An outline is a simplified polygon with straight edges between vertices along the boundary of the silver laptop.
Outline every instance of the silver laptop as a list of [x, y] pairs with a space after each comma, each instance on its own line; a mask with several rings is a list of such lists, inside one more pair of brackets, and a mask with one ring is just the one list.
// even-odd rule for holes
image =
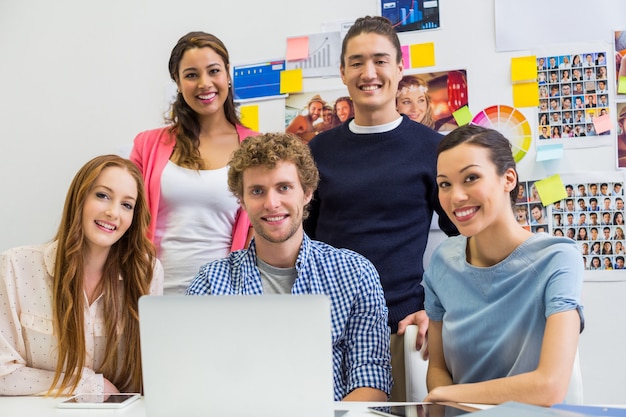
[[327, 297], [322, 295], [202, 296], [181, 296], [143, 296], [139, 303], [141, 346], [146, 417], [236, 417], [241, 416], [270, 417], [333, 417], [333, 390], [330, 303]]

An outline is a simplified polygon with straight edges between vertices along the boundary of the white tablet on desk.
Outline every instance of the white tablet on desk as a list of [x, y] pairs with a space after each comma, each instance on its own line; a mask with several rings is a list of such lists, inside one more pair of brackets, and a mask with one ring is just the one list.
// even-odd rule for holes
[[464, 415], [475, 411], [479, 411], [479, 409], [454, 403], [419, 403], [415, 404], [394, 405], [379, 407], [370, 407], [369, 410], [377, 414], [388, 417], [452, 417]]
[[114, 408], [122, 408], [135, 401], [141, 396], [137, 393], [118, 393], [116, 394], [79, 394], [57, 403], [57, 408], [105, 408], [109, 409]]

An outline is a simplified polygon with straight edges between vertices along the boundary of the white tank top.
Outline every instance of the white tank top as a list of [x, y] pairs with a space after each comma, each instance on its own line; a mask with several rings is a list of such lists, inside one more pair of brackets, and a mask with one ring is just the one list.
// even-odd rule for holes
[[227, 182], [228, 167], [212, 170], [196, 170], [183, 168], [168, 160], [161, 177], [161, 193], [155, 233], [155, 242], [157, 253], [165, 271], [164, 294], [184, 293], [201, 266], [210, 261], [226, 257], [229, 253], [236, 214], [239, 207], [237, 200], [228, 189]]

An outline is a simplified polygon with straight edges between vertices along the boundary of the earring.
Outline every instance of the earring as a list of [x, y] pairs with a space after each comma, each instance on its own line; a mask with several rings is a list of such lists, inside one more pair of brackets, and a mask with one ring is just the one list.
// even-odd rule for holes
[[228, 86], [229, 90], [231, 87], [231, 81], [229, 81]]

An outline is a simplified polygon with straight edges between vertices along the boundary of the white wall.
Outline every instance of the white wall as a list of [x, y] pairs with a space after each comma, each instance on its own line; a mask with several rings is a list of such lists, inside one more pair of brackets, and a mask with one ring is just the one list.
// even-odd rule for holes
[[[233, 65], [284, 57], [286, 37], [320, 32], [323, 23], [347, 20], [377, 12], [376, 0], [318, 0], [314, 2], [293, 0], [249, 0], [214, 2], [195, 0], [162, 1], [126, 0], [91, 1], [87, 0], [3, 0], [0, 4], [0, 124], [3, 128], [0, 152], [0, 190], [3, 196], [0, 208], [0, 249], [49, 240], [54, 234], [68, 185], [77, 169], [92, 156], [128, 148], [136, 132], [161, 125], [166, 92], [169, 82], [167, 63], [171, 49], [180, 36], [191, 30], [202, 30], [214, 33], [224, 41], [230, 50]], [[473, 113], [493, 104], [512, 105], [509, 58], [526, 54], [532, 51], [495, 53], [494, 0], [441, 0], [441, 30], [400, 34], [402, 45], [435, 41], [437, 70], [467, 68], [470, 108]], [[626, 393], [622, 383], [626, 365], [623, 355], [626, 339], [626, 316], [621, 308], [626, 283], [585, 283], [584, 299], [588, 326], [581, 339], [581, 353], [586, 401], [593, 403], [626, 403]], [[534, 151], [521, 161], [519, 168], [522, 179], [540, 178], [549, 173], [575, 171], [582, 161], [613, 161], [615, 156], [611, 148], [568, 150], [567, 155], [558, 165], [546, 167], [533, 163]], [[283, 103], [279, 100], [260, 104], [261, 131], [283, 129]], [[571, 21], [580, 22], [588, 2], [572, 0], [570, 10], [582, 12]], [[315, 91], [320, 80], [306, 80], [305, 88]], [[529, 120], [535, 120], [534, 109], [521, 109]], [[603, 170], [607, 167], [587, 165], [590, 169]]]

